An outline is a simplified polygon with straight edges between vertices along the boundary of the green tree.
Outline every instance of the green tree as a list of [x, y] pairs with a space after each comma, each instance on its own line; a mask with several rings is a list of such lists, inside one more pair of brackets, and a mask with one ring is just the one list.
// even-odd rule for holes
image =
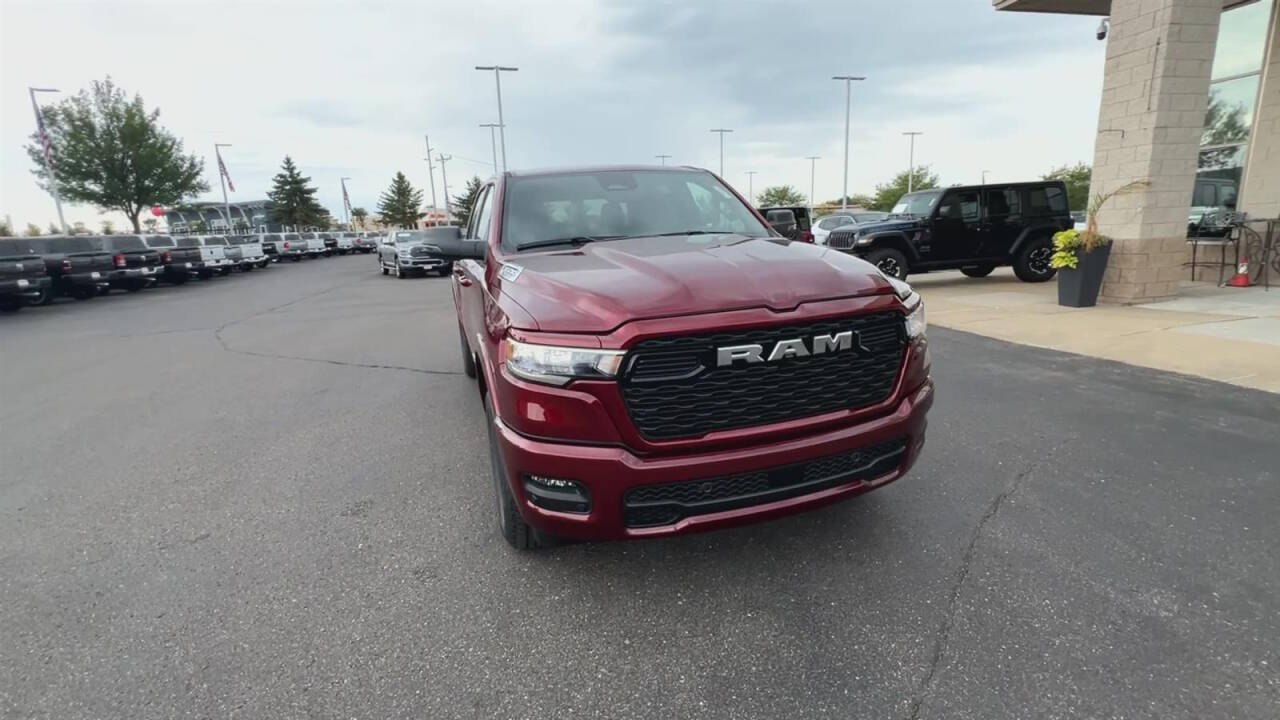
[[[54, 148], [58, 191], [66, 200], [91, 204], [103, 210], [119, 210], [129, 218], [135, 232], [139, 231], [138, 215], [153, 204], [172, 204], [210, 189], [202, 177], [203, 161], [195, 155], [184, 155], [181, 141], [158, 124], [159, 110], [146, 110], [139, 94], [131, 99], [108, 78], [74, 96], [42, 109], [50, 140]], [[34, 134], [26, 149], [36, 168], [33, 172], [47, 191], [49, 185], [43, 162], [43, 146]]]
[[38, 236], [42, 234], [40, 227], [32, 223], [28, 223], [25, 229], [25, 236], [31, 237]]
[[805, 197], [791, 185], [780, 185], [766, 188], [759, 193], [755, 202], [760, 206], [786, 206], [801, 205], [805, 203]]
[[274, 176], [272, 189], [266, 193], [273, 204], [271, 212], [272, 221], [283, 225], [295, 227], [327, 227], [330, 220], [329, 212], [322, 207], [315, 198], [317, 188], [310, 186], [310, 178], [301, 175], [290, 156], [286, 155], [282, 164], [281, 172]]
[[418, 221], [426, 215], [420, 210], [423, 199], [422, 191], [414, 188], [402, 172], [397, 172], [387, 190], [381, 194], [377, 210], [385, 222], [401, 228], [416, 228]]
[[361, 207], [355, 207], [350, 212], [351, 217], [355, 224], [362, 228], [363, 228], [369, 214], [367, 210]]
[[467, 183], [463, 193], [454, 197], [451, 204], [452, 214], [457, 225], [464, 226], [468, 223], [474, 203], [484, 184], [479, 177], [474, 176]]
[[54, 235], [61, 234], [63, 231], [61, 226], [54, 222], [50, 222], [48, 226], [48, 230], [49, 234]]
[[1062, 180], [1066, 185], [1070, 210], [1085, 210], [1088, 204], [1091, 172], [1091, 166], [1083, 162], [1079, 162], [1073, 165], [1065, 165], [1055, 168], [1042, 176], [1042, 180]]
[[12, 228], [7, 220], [0, 220], [0, 236], [6, 237], [14, 235]]
[[[901, 171], [886, 183], [877, 185], [875, 195], [870, 205], [869, 209], [880, 211], [889, 211], [907, 191], [909, 180], [908, 171]], [[939, 178], [937, 174], [931, 172], [927, 166], [923, 166], [914, 169], [914, 175], [910, 183], [913, 191], [936, 188], [940, 186]]]
[[111, 235], [115, 234], [115, 229], [113, 223], [109, 220], [103, 220], [101, 224], [101, 231], [103, 235]]

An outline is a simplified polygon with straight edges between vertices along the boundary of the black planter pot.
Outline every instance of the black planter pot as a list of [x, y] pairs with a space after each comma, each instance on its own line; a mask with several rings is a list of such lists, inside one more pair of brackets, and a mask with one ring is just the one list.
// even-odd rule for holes
[[1092, 307], [1096, 304], [1112, 245], [1107, 244], [1098, 247], [1090, 252], [1079, 252], [1077, 269], [1065, 268], [1060, 269], [1058, 275], [1058, 302], [1060, 306], [1075, 307]]

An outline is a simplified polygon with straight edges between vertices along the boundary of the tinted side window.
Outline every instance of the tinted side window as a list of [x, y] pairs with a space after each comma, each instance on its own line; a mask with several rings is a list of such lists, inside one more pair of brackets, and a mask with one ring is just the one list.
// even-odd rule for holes
[[492, 212], [492, 185], [483, 191], [483, 195], [480, 201], [480, 209], [478, 218], [475, 223], [475, 232], [471, 236], [481, 240], [488, 241]]
[[163, 248], [174, 247], [175, 244], [171, 237], [165, 236], [154, 236], [146, 238], [146, 245], [150, 248]]
[[1216, 206], [1215, 187], [1212, 183], [1198, 182], [1195, 187], [1192, 205], [1200, 207]]
[[977, 221], [979, 213], [978, 191], [957, 191], [946, 194], [941, 202], [938, 212], [940, 218], [968, 221]]
[[466, 238], [478, 238], [483, 237], [481, 234], [485, 228], [481, 221], [487, 222], [488, 218], [481, 218], [487, 209], [490, 192], [489, 188], [485, 187], [480, 191], [472, 208], [467, 227], [463, 233]]
[[987, 217], [994, 219], [1001, 219], [1021, 214], [1021, 206], [1019, 194], [1015, 189], [992, 189], [986, 191], [986, 199]]
[[1068, 212], [1066, 196], [1059, 187], [1048, 186], [1031, 188], [1026, 191], [1026, 215], [1034, 215], [1064, 214]]

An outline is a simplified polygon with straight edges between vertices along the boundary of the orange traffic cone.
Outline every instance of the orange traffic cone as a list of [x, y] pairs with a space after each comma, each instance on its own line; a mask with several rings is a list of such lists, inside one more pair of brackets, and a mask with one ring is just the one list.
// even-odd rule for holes
[[1253, 285], [1249, 276], [1248, 259], [1246, 255], [1239, 263], [1235, 274], [1229, 282], [1229, 285], [1235, 287], [1250, 287]]

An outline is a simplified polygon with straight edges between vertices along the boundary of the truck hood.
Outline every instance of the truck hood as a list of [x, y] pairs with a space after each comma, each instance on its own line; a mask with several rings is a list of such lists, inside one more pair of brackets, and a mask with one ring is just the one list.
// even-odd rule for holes
[[[853, 228], [860, 233], [892, 231], [906, 231], [915, 229], [921, 226], [924, 221], [917, 219], [916, 220], [901, 218], [857, 225]], [[838, 228], [843, 230], [848, 228]]]
[[498, 279], [503, 292], [532, 316], [537, 331], [579, 333], [605, 333], [633, 320], [763, 307], [786, 312], [806, 302], [894, 292], [886, 280], [872, 266], [853, 256], [811, 244], [727, 234], [632, 238], [593, 243], [569, 250], [512, 255]]

